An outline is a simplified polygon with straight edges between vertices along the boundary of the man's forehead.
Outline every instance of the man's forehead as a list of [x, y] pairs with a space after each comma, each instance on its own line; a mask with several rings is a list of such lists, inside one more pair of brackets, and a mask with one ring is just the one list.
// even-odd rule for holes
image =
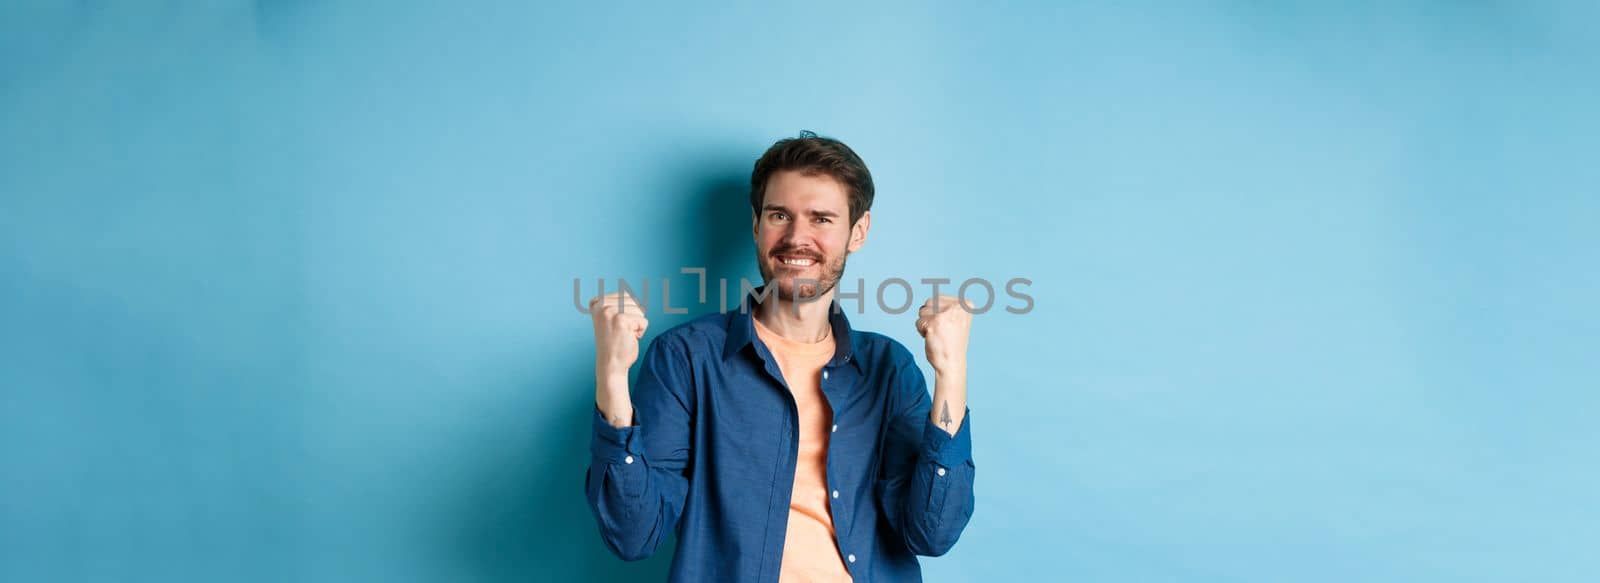
[[848, 205], [848, 194], [845, 186], [829, 175], [823, 174], [806, 175], [796, 171], [784, 171], [773, 176], [768, 185], [765, 198], [767, 204], [787, 207], [797, 205], [808, 207], [843, 208]]

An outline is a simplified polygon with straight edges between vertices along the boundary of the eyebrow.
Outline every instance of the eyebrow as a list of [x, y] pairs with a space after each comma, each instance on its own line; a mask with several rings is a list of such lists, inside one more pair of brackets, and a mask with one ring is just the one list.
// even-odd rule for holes
[[[839, 215], [833, 211], [822, 209], [808, 209], [809, 215], [820, 217], [837, 218]], [[785, 206], [774, 204], [764, 204], [763, 209], [764, 212], [773, 211], [778, 211], [791, 214], [795, 214]]]

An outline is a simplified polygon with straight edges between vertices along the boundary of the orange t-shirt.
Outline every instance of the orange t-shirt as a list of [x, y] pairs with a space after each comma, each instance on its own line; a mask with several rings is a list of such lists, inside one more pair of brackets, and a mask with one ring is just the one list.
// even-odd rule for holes
[[762, 325], [759, 319], [753, 319], [758, 336], [772, 353], [796, 402], [799, 422], [798, 454], [785, 541], [780, 570], [780, 582], [852, 581], [837, 546], [830, 510], [826, 474], [826, 464], [832, 412], [820, 388], [821, 369], [833, 355], [835, 344], [831, 336], [818, 343], [806, 343], [786, 339]]

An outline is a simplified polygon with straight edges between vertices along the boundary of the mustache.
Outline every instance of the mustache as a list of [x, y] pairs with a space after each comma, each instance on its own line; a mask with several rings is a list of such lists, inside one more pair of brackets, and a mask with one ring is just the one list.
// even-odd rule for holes
[[775, 258], [779, 256], [787, 256], [805, 258], [811, 259], [820, 263], [824, 260], [821, 254], [811, 251], [791, 247], [773, 250], [769, 255]]

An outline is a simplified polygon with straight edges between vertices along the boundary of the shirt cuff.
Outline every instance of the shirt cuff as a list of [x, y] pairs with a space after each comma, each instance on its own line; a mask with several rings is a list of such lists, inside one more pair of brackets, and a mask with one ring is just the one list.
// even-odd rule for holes
[[622, 463], [627, 456], [642, 454], [642, 445], [638, 436], [638, 425], [619, 428], [612, 426], [596, 405], [592, 417], [592, 430], [591, 453], [596, 460], [611, 463]]
[[970, 408], [967, 408], [960, 426], [953, 437], [929, 418], [924, 418], [926, 423], [922, 443], [922, 457], [947, 468], [971, 460]]

